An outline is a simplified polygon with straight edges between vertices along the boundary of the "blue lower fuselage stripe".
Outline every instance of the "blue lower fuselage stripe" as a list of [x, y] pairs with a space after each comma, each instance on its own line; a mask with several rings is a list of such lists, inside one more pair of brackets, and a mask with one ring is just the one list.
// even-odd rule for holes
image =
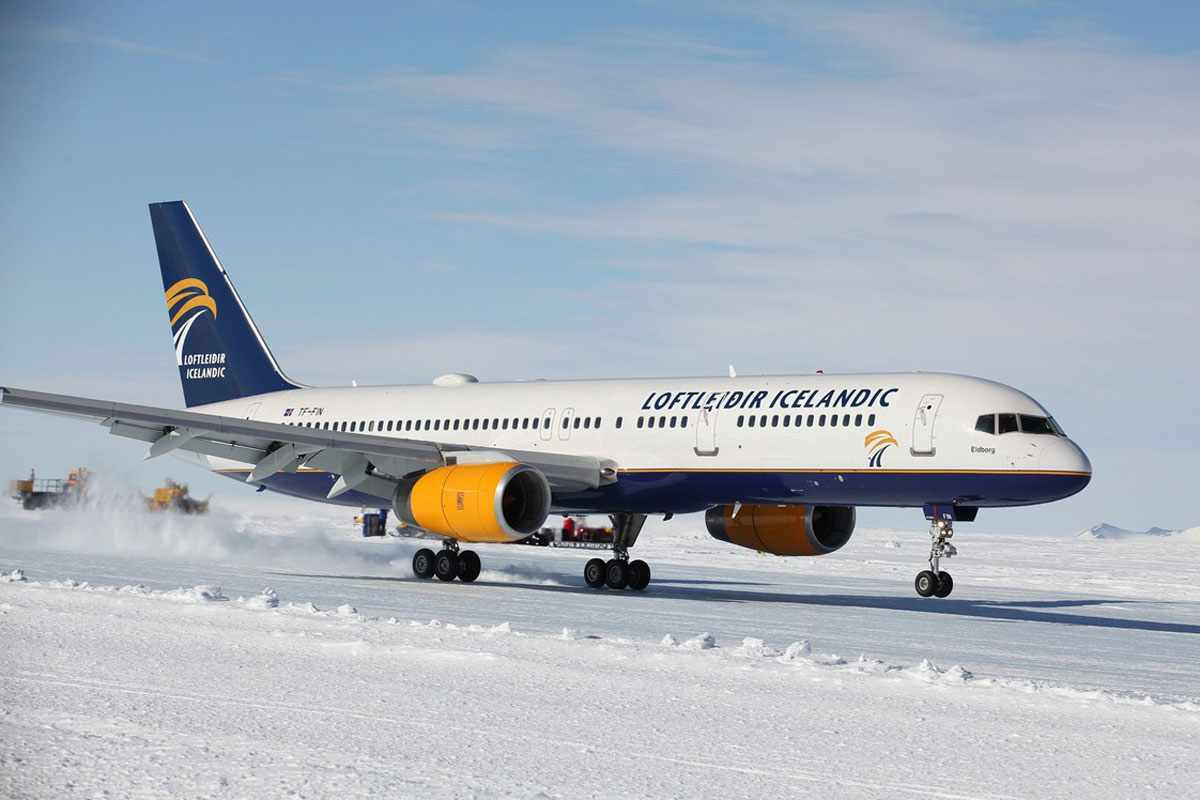
[[[927, 503], [950, 503], [979, 507], [1002, 507], [1038, 504], [1065, 498], [1082, 490], [1091, 478], [1085, 473], [1025, 472], [903, 472], [875, 471], [844, 472], [760, 471], [649, 471], [620, 473], [616, 482], [593, 490], [554, 493], [554, 510], [609, 512], [687, 513], [730, 502], [906, 507], [920, 507]], [[351, 490], [332, 501], [325, 499], [337, 476], [323, 471], [303, 471], [273, 475], [262, 482], [271, 490], [293, 496], [357, 507], [389, 507], [391, 500]], [[224, 473], [244, 480], [245, 470]]]

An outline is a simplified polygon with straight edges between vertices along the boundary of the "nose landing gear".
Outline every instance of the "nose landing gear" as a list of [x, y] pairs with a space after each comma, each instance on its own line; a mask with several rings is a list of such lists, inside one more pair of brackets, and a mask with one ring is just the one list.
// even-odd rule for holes
[[944, 598], [949, 596], [953, 590], [953, 580], [951, 574], [940, 569], [941, 558], [950, 558], [957, 554], [956, 548], [949, 541], [953, 535], [953, 519], [939, 518], [932, 520], [930, 534], [932, 540], [929, 558], [930, 569], [922, 571], [917, 575], [914, 584], [917, 593], [922, 597], [933, 597]]

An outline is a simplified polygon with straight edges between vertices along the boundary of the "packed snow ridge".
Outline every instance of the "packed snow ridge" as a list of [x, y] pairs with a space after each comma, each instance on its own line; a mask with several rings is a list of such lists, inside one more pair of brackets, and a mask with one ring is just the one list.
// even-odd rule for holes
[[[1156, 707], [1200, 714], [1200, 698], [1178, 699], [1157, 698], [1145, 694], [1105, 689], [1085, 689], [1036, 680], [997, 677], [983, 679], [957, 664], [944, 669], [927, 658], [914, 665], [897, 664], [861, 655], [853, 661], [832, 653], [817, 653], [808, 639], [791, 642], [781, 650], [760, 638], [744, 637], [737, 646], [723, 648], [713, 634], [704, 632], [682, 640], [667, 632], [657, 644], [681, 653], [690, 651], [701, 659], [711, 652], [729, 667], [746, 660], [768, 665], [841, 670], [866, 675], [917, 680], [921, 682], [1013, 691], [1025, 694], [1040, 694], [1072, 699]], [[325, 611], [310, 602], [281, 603], [277, 592], [268, 586], [255, 596], [230, 598], [220, 586], [205, 584], [168, 590], [154, 590], [141, 585], [100, 585], [71, 579], [31, 581], [20, 568], [1, 575], [0, 580], [26, 589], [81, 592], [102, 596], [129, 597], [168, 603], [219, 606], [274, 615], [299, 615], [316, 620], [324, 619], [370, 625], [399, 625], [396, 617], [370, 617], [347, 603]], [[492, 625], [467, 624], [461, 625], [434, 619], [425, 622], [410, 620], [407, 627], [467, 636], [486, 634], [488, 638], [510, 635], [528, 639], [585, 643], [589, 640], [632, 649], [634, 658], [642, 655], [647, 643], [595, 635], [579, 635], [575, 629], [565, 628], [558, 634], [518, 634], [507, 621]], [[343, 644], [360, 648], [375, 648], [372, 643], [361, 637]]]

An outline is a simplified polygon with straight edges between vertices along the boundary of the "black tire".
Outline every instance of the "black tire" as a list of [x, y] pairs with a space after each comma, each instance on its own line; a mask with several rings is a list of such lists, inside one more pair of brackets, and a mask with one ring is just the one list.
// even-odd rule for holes
[[939, 598], [946, 598], [952, 593], [954, 585], [951, 574], [943, 571], [938, 573], [938, 583], [933, 595]]
[[448, 582], [453, 580], [458, 576], [460, 569], [460, 561], [458, 555], [450, 550], [443, 550], [437, 554], [434, 563], [434, 574], [440, 580]]
[[462, 551], [459, 555], [459, 568], [458, 577], [461, 582], [470, 583], [477, 579], [481, 571], [481, 561], [478, 555], [472, 550]]
[[412, 564], [414, 574], [419, 578], [426, 579], [432, 578], [434, 574], [434, 569], [435, 555], [433, 551], [427, 548], [421, 548], [414, 554]]
[[634, 560], [628, 564], [628, 576], [627, 578], [628, 588], [638, 591], [644, 591], [649, 584], [651, 579], [651, 571], [647, 563], [641, 560]]
[[605, 585], [606, 575], [606, 564], [602, 559], [596, 558], [592, 558], [585, 564], [584, 575], [585, 581], [590, 588], [596, 589], [601, 588]]
[[605, 567], [605, 583], [609, 588], [617, 590], [626, 588], [628, 584], [629, 571], [627, 563], [619, 559], [613, 559], [608, 561]]
[[925, 570], [918, 573], [915, 579], [914, 584], [917, 593], [922, 597], [932, 597], [938, 586], [938, 579], [936, 574], [929, 570]]

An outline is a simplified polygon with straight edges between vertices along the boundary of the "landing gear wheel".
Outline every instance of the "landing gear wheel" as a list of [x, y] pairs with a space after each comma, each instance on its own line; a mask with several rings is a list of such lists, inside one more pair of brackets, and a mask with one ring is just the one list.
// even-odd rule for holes
[[473, 551], [467, 550], [459, 553], [459, 566], [458, 577], [462, 582], [469, 583], [475, 581], [478, 577], [481, 571], [481, 561], [478, 555]]
[[629, 571], [627, 563], [619, 559], [613, 559], [608, 561], [605, 567], [605, 582], [608, 587], [615, 590], [624, 589], [628, 585]]
[[916, 591], [921, 597], [929, 597], [933, 596], [939, 584], [937, 576], [935, 573], [929, 570], [925, 570], [918, 573], [914, 583]]
[[592, 558], [585, 564], [584, 575], [585, 581], [588, 586], [595, 589], [604, 587], [606, 579], [606, 565], [605, 561], [599, 558]]
[[628, 588], [638, 591], [642, 591], [649, 585], [651, 577], [651, 572], [647, 563], [641, 560], [634, 560], [627, 565], [627, 582]]
[[414, 554], [412, 564], [414, 574], [419, 578], [425, 579], [432, 578], [434, 574], [434, 569], [435, 555], [433, 551], [427, 548], [421, 548]]
[[954, 584], [950, 573], [942, 571], [938, 575], [938, 581], [934, 594], [937, 598], [946, 598], [952, 593]]
[[459, 556], [454, 552], [447, 549], [438, 553], [434, 561], [434, 573], [437, 578], [447, 582], [452, 581], [459, 575], [460, 567]]

